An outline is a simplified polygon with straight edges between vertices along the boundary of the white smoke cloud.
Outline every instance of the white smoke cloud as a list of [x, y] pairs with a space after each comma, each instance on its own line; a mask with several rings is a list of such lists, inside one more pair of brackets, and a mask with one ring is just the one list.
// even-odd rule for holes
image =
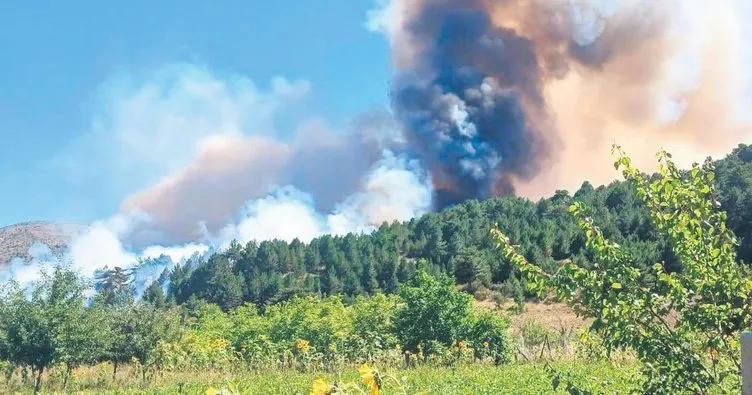
[[79, 136], [54, 159], [54, 163], [64, 170], [63, 174], [75, 182], [112, 189], [119, 193], [130, 193], [150, 186], [184, 168], [214, 140], [240, 137], [250, 130], [257, 136], [274, 137], [277, 133], [275, 129], [275, 118], [281, 109], [287, 109], [305, 97], [312, 87], [306, 80], [291, 81], [281, 77], [273, 77], [266, 91], [259, 88], [253, 81], [242, 75], [218, 75], [204, 65], [179, 63], [166, 66], [144, 75], [120, 75], [110, 78], [98, 88], [91, 105], [95, 112], [92, 118], [90, 131]]
[[[122, 211], [140, 210], [149, 214], [151, 221], [142, 223], [128, 237], [128, 243], [140, 248], [156, 243], [170, 245], [187, 243], [217, 232], [231, 222], [239, 208], [248, 201], [265, 197], [274, 185], [293, 185], [315, 196], [315, 210], [327, 212], [349, 195], [356, 192], [364, 175], [378, 159], [382, 149], [399, 145], [399, 136], [387, 113], [371, 111], [353, 119], [346, 131], [333, 130], [324, 120], [310, 116], [297, 118], [291, 110], [294, 102], [301, 104], [312, 88], [307, 81], [292, 82], [280, 77], [273, 79], [267, 91], [260, 90], [247, 77], [215, 74], [206, 67], [181, 64], [162, 68], [139, 79], [121, 76], [102, 85], [97, 96], [99, 102], [91, 131], [78, 139], [56, 159], [88, 188], [115, 189], [123, 198]], [[287, 124], [299, 121], [293, 131], [277, 130], [282, 116]]]
[[253, 240], [300, 240], [305, 242], [322, 235], [372, 231], [384, 222], [409, 219], [430, 210], [432, 187], [427, 173], [395, 151], [404, 142], [387, 114], [372, 112], [355, 119], [349, 131], [334, 131], [320, 118], [310, 117], [298, 126], [288, 140], [276, 128], [276, 120], [287, 101], [302, 99], [312, 88], [307, 81], [291, 82], [280, 77], [272, 81], [269, 92], [262, 92], [243, 76], [220, 77], [204, 67], [183, 64], [164, 68], [140, 81], [132, 77], [120, 77], [104, 84], [98, 95], [100, 111], [93, 117], [92, 131], [78, 139], [56, 159], [81, 180], [94, 181], [94, 185], [116, 184], [123, 189], [122, 211], [107, 219], [92, 223], [86, 230], [74, 236], [63, 259], [54, 258], [45, 246], [34, 245], [30, 261], [15, 260], [0, 273], [0, 280], [15, 279], [23, 285], [33, 284], [41, 270], [63, 262], [88, 278], [104, 267], [134, 269], [134, 281], [138, 295], [166, 269], [197, 255], [201, 257], [227, 247], [233, 239], [243, 243]]
[[190, 258], [195, 254], [201, 255], [207, 253], [210, 249], [208, 245], [194, 242], [183, 245], [178, 245], [165, 247], [157, 245], [150, 246], [144, 249], [140, 256], [145, 259], [154, 259], [165, 256], [169, 257], [171, 261], [176, 263], [183, 262]]
[[335, 211], [328, 219], [330, 233], [343, 234], [356, 231], [365, 232], [372, 231], [382, 223], [397, 220], [406, 220], [423, 214], [429, 211], [432, 199], [433, 187], [427, 173], [420, 168], [416, 161], [412, 161], [397, 156], [389, 151], [385, 151], [381, 160], [364, 181], [362, 190], [348, 197]]
[[27, 262], [20, 258], [14, 258], [0, 273], [0, 283], [4, 283], [12, 279], [21, 284], [28, 284], [38, 279], [40, 270], [46, 262], [52, 262], [56, 259], [47, 245], [39, 243], [34, 243], [29, 249], [29, 256], [32, 258]]
[[275, 189], [270, 196], [260, 199], [248, 202], [242, 213], [242, 219], [237, 223], [228, 225], [220, 231], [219, 244], [224, 245], [235, 239], [244, 244], [252, 240], [276, 239], [290, 241], [296, 238], [306, 242], [322, 234], [325, 230], [325, 222], [324, 217], [313, 209], [314, 201], [313, 197], [291, 186]]
[[150, 220], [145, 214], [138, 212], [118, 213], [108, 219], [95, 222], [73, 236], [66, 252], [62, 257], [54, 255], [49, 247], [40, 243], [34, 243], [29, 249], [30, 261], [25, 261], [20, 258], [16, 258], [0, 272], [0, 283], [14, 278], [20, 285], [29, 285], [38, 279], [42, 270], [51, 268], [56, 265], [64, 265], [69, 267], [85, 277], [91, 278], [97, 270], [106, 267], [131, 268], [138, 263], [139, 256], [125, 248], [121, 240], [139, 223]]
[[218, 245], [227, 246], [232, 239], [244, 243], [253, 240], [262, 240], [275, 239], [290, 241], [296, 238], [304, 242], [310, 242], [313, 238], [326, 234], [343, 235], [349, 233], [360, 233], [373, 231], [382, 223], [397, 220], [406, 220], [425, 213], [430, 209], [432, 186], [426, 174], [416, 167], [415, 163], [399, 157], [389, 151], [385, 151], [382, 158], [363, 182], [362, 189], [354, 194], [349, 196], [329, 214], [317, 212], [314, 208], [314, 197], [291, 186], [276, 189], [271, 195], [265, 198], [248, 202], [238, 223], [226, 226], [219, 234]]
[[123, 226], [130, 226], [130, 219], [118, 215], [108, 220], [94, 223], [80, 235], [73, 239], [69, 247], [68, 255], [72, 268], [87, 276], [91, 276], [98, 269], [106, 266], [128, 268], [134, 265], [137, 261], [135, 255], [125, 250], [120, 239], [126, 230]]

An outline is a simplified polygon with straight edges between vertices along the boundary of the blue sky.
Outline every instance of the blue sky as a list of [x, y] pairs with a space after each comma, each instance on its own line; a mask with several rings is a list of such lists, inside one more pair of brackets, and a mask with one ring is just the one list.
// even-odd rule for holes
[[[255, 1], [225, 1], [220, 4], [196, 0], [152, 2], [134, 0], [126, 2], [75, 1], [0, 2], [0, 167], [0, 206], [0, 226], [26, 220], [55, 220], [83, 223], [115, 214], [128, 193], [137, 192], [124, 187], [129, 182], [101, 177], [79, 178], [58, 166], [61, 155], [75, 156], [79, 165], [95, 171], [100, 167], [96, 157], [84, 157], [86, 150], [69, 150], [81, 136], [90, 133], [103, 105], [103, 94], [114, 81], [128, 81], [137, 88], [153, 72], [177, 63], [200, 66], [218, 78], [239, 76], [258, 85], [259, 90], [268, 90], [274, 77], [308, 81], [312, 88], [295, 113], [297, 118], [319, 117], [336, 126], [344, 125], [352, 115], [374, 108], [386, 106], [389, 70], [388, 46], [384, 38], [363, 28], [366, 12], [375, 5], [371, 0], [329, 0], [321, 2], [307, 0]], [[295, 125], [284, 116], [277, 116], [274, 123], [281, 134]]]

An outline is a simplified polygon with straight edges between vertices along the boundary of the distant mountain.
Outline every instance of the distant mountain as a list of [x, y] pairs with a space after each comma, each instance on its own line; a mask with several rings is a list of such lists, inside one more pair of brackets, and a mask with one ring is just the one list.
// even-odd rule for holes
[[33, 244], [37, 242], [45, 244], [52, 250], [53, 254], [58, 255], [64, 253], [73, 236], [86, 228], [82, 225], [66, 224], [39, 221], [21, 223], [0, 228], [0, 266], [7, 265], [14, 257], [20, 257], [27, 260], [31, 258], [29, 254], [29, 249]]

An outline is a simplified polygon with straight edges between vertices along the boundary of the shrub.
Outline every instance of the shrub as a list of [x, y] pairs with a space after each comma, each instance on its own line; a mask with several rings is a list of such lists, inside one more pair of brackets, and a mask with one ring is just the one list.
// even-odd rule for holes
[[500, 364], [509, 362], [511, 354], [511, 346], [508, 334], [509, 320], [494, 312], [484, 309], [477, 308], [472, 310], [468, 318], [468, 331], [465, 335], [464, 338], [471, 342], [474, 348], [476, 358], [491, 357], [496, 364]]
[[299, 338], [308, 341], [313, 349], [318, 352], [326, 352], [330, 344], [337, 344], [342, 342], [351, 331], [352, 325], [352, 318], [350, 313], [343, 303], [341, 297], [333, 297], [323, 300], [313, 297], [295, 298], [278, 305], [270, 306], [265, 313], [265, 318], [269, 320], [269, 338], [272, 342], [294, 344]]
[[422, 354], [427, 358], [431, 354], [437, 353], [442, 354], [447, 347], [454, 347], [459, 345], [472, 347], [475, 358], [492, 357], [497, 364], [508, 362], [510, 354], [510, 344], [507, 332], [509, 323], [507, 319], [492, 311], [471, 307], [471, 296], [456, 290], [451, 279], [443, 276], [433, 277], [424, 272], [419, 272], [412, 286], [404, 286], [400, 291], [403, 303], [395, 315], [395, 329], [400, 340], [408, 350]]
[[349, 350], [358, 350], [366, 355], [372, 355], [380, 350], [394, 349], [398, 343], [394, 324], [395, 316], [395, 311], [400, 302], [399, 298], [395, 296], [387, 296], [383, 294], [378, 294], [373, 297], [358, 297], [350, 309], [351, 310], [353, 327]]
[[520, 334], [525, 345], [532, 347], [536, 347], [541, 345], [552, 338], [552, 332], [536, 321], [526, 320], [522, 325], [520, 329]]
[[438, 341], [446, 345], [450, 345], [464, 333], [466, 333], [467, 318], [470, 312], [472, 297], [455, 289], [453, 280], [443, 275], [434, 278], [424, 271], [420, 271], [416, 275], [411, 286], [401, 286], [399, 293], [404, 303], [397, 311], [395, 315], [395, 328], [399, 339], [407, 350], [415, 351], [419, 345], [423, 345], [432, 340]]

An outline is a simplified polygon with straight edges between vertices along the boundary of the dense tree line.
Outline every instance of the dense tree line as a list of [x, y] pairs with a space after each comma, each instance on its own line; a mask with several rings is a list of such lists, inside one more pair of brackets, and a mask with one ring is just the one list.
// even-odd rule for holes
[[[680, 270], [681, 266], [665, 239], [659, 236], [651, 224], [648, 211], [636, 197], [629, 183], [617, 181], [595, 188], [586, 181], [574, 194], [559, 190], [552, 197], [535, 202], [517, 197], [493, 198], [483, 201], [471, 200], [440, 212], [428, 214], [403, 223], [384, 224], [372, 234], [325, 235], [306, 244], [295, 239], [290, 243], [278, 240], [233, 244], [228, 250], [203, 260], [194, 259], [173, 269], [147, 290], [145, 297], [160, 302], [186, 303], [191, 299], [200, 299], [230, 309], [250, 301], [262, 307], [298, 295], [325, 295], [342, 294], [348, 297], [380, 291], [394, 292], [400, 284], [410, 280], [419, 268], [434, 273], [449, 273], [469, 291], [482, 294], [485, 289], [505, 290], [513, 295], [521, 292], [518, 276], [506, 260], [493, 251], [494, 241], [488, 233], [495, 224], [517, 244], [522, 255], [530, 261], [550, 270], [561, 260], [571, 258], [579, 262], [588, 262], [583, 236], [566, 209], [573, 200], [583, 202], [607, 237], [623, 245], [635, 257], [637, 266], [648, 268], [655, 262], [663, 262], [670, 271]], [[752, 262], [752, 146], [741, 145], [727, 157], [716, 162], [716, 181], [723, 207], [729, 214], [729, 226], [740, 239], [739, 256], [742, 261]]]

